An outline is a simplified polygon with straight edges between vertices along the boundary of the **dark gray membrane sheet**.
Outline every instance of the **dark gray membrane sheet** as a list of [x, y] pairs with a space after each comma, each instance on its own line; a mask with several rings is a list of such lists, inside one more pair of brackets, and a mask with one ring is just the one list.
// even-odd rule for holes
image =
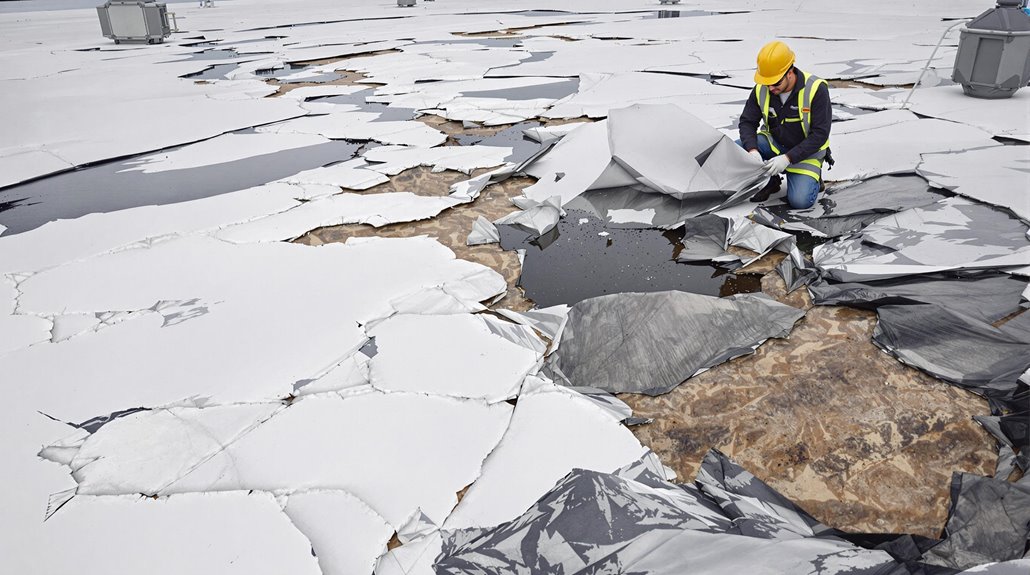
[[[824, 525], [715, 449], [705, 457], [695, 485], [670, 483], [646, 459], [609, 474], [575, 468], [521, 516], [497, 527], [444, 530], [442, 551], [433, 565], [438, 575], [477, 573], [492, 575], [556, 573], [567, 575], [610, 574], [657, 575], [751, 573], [917, 574], [938, 575], [957, 573], [955, 565], [1013, 558], [1030, 511], [1021, 489], [965, 475], [948, 526], [955, 525], [954, 538], [945, 542], [904, 535], [847, 534]], [[934, 566], [923, 562], [925, 552], [940, 547]], [[1019, 493], [1008, 502], [998, 496]]]
[[1024, 556], [1030, 534], [1030, 485], [1024, 485], [963, 473], [953, 474], [951, 493], [952, 504], [945, 530], [946, 539], [923, 556], [928, 563], [963, 569], [989, 562], [1018, 559]]
[[889, 305], [878, 308], [879, 321], [874, 331], [873, 340], [878, 346], [890, 352], [903, 362], [944, 380], [971, 390], [987, 397], [995, 408], [1012, 407], [1011, 403], [1019, 391], [1019, 378], [1030, 366], [1030, 336], [1023, 323], [1030, 321], [1030, 314], [1025, 313], [1000, 327], [995, 327], [978, 318], [937, 305]]
[[931, 189], [925, 180], [917, 176], [897, 176], [889, 175], [874, 178], [844, 187], [829, 187], [813, 207], [805, 210], [793, 210], [783, 203], [760, 207], [755, 210], [753, 218], [759, 223], [780, 229], [820, 234], [829, 237], [837, 237], [857, 231], [887, 214], [931, 204], [948, 197]]
[[1021, 296], [1027, 285], [1027, 280], [1001, 272], [989, 271], [962, 275], [952, 274], [933, 274], [856, 283], [837, 283], [821, 278], [808, 285], [815, 305], [842, 305], [865, 309], [876, 309], [885, 305], [903, 305], [938, 304], [949, 310], [962, 313], [989, 323], [997, 321], [1020, 310]]
[[958, 198], [949, 198], [926, 206], [910, 209], [884, 217], [869, 225], [856, 237], [818, 246], [813, 253], [814, 262], [828, 277], [836, 281], [864, 281], [961, 269], [982, 269], [1030, 265], [1030, 240], [1027, 236], [1027, 225], [1004, 210]]
[[745, 294], [722, 298], [675, 291], [653, 293], [621, 293], [584, 300], [572, 307], [557, 350], [550, 357], [548, 366], [559, 380], [571, 385], [597, 387], [614, 393], [625, 392], [658, 395], [669, 391], [700, 371], [739, 356], [751, 353], [769, 337], [785, 337], [804, 313], [761, 295]]

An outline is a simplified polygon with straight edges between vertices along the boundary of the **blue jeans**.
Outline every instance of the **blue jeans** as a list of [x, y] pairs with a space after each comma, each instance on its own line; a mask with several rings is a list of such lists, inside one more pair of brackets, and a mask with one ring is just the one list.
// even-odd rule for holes
[[[792, 209], [807, 209], [814, 205], [817, 199], [820, 188], [820, 182], [808, 175], [787, 172], [787, 201]], [[759, 134], [757, 139], [759, 151], [763, 160], [768, 160], [777, 155], [772, 149], [767, 137], [763, 134]], [[737, 144], [742, 146], [741, 140], [736, 140]], [[777, 148], [783, 149], [777, 144]]]

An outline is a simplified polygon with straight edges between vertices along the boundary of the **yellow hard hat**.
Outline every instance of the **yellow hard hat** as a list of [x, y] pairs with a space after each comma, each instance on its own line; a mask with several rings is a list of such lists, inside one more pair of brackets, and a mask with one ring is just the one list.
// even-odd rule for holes
[[795, 60], [795, 54], [786, 44], [780, 41], [773, 41], [762, 47], [757, 56], [757, 68], [754, 79], [757, 84], [772, 85], [778, 82], [791, 68]]

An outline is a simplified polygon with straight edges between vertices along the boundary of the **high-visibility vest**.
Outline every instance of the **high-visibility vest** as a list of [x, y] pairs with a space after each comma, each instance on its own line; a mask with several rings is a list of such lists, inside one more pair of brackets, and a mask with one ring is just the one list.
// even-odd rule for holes
[[[826, 81], [811, 74], [802, 71], [804, 84], [798, 94], [798, 118], [785, 118], [783, 122], [801, 122], [804, 135], [807, 137], [811, 124], [811, 102], [818, 87]], [[829, 135], [826, 140], [815, 154], [811, 156], [788, 166], [788, 172], [808, 175], [819, 181], [821, 177], [822, 162], [830, 145]], [[765, 134], [774, 153], [779, 154], [783, 153], [776, 146], [769, 131], [769, 123], [768, 118], [771, 94], [769, 87], [765, 85], [758, 85], [754, 91], [757, 102], [762, 112], [763, 120], [763, 129], [760, 133]]]

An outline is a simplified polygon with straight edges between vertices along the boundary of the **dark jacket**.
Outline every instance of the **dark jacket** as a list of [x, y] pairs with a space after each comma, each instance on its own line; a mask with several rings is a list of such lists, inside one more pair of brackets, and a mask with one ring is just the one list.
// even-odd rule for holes
[[[832, 109], [827, 85], [823, 84], [818, 87], [812, 99], [810, 131], [806, 139], [800, 122], [782, 122], [786, 118], [795, 119], [799, 117], [798, 106], [798, 93], [804, 85], [804, 75], [797, 67], [793, 68], [797, 78], [794, 89], [785, 103], [781, 101], [779, 96], [770, 94], [769, 127], [773, 139], [779, 144], [781, 153], [786, 153], [793, 164], [809, 157], [818, 151], [829, 136], [832, 119]], [[756, 93], [758, 85], [750, 93], [738, 124], [740, 139], [745, 149], [757, 149], [757, 131], [762, 121], [762, 112], [757, 102]]]

